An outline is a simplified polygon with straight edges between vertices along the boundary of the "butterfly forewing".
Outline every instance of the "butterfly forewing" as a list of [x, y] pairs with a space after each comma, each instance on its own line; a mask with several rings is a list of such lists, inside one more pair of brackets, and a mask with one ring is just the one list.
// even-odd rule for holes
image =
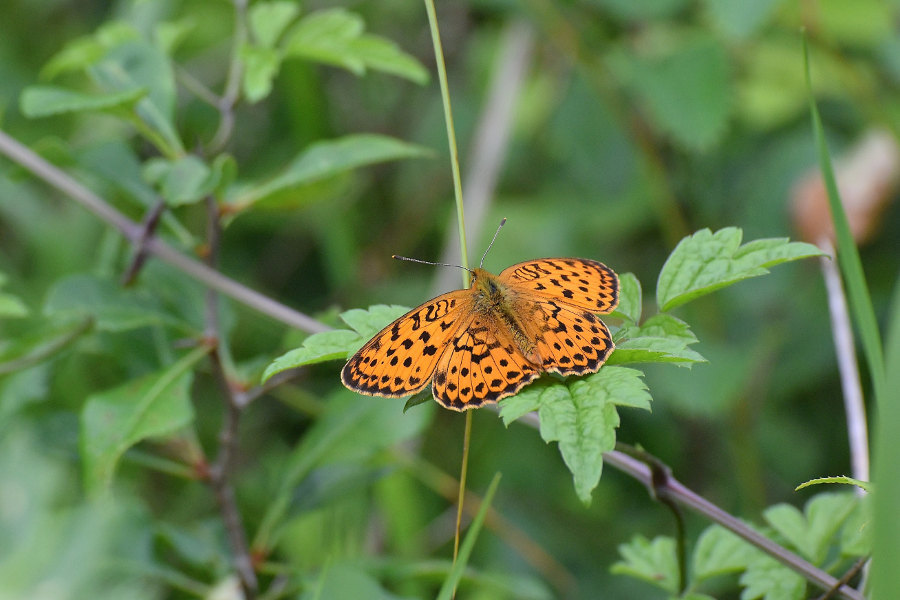
[[569, 305], [595, 313], [604, 314], [612, 312], [618, 304], [618, 278], [614, 271], [600, 262], [587, 259], [571, 258], [548, 258], [523, 262], [509, 267], [501, 272], [498, 277], [503, 282], [530, 292], [534, 295], [550, 299], [556, 299]]
[[471, 290], [458, 290], [440, 296], [400, 317], [381, 331], [367, 343], [347, 362], [342, 371], [342, 381], [348, 388], [364, 394], [397, 397], [410, 395], [426, 387], [442, 354], [446, 352], [449, 341], [460, 328], [464, 329], [471, 317]]
[[513, 394], [540, 374], [518, 349], [509, 334], [500, 327], [495, 316], [488, 314], [480, 314], [473, 319], [467, 328], [459, 330], [452, 340], [448, 349], [438, 364], [434, 374], [433, 391], [435, 399], [448, 409], [463, 410], [477, 407]]

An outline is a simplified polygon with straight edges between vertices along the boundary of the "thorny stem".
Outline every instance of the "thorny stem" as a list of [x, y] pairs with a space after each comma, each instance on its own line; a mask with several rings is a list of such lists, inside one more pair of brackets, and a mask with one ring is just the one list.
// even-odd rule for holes
[[[147, 252], [187, 274], [206, 286], [215, 289], [237, 301], [290, 326], [312, 333], [325, 331], [330, 328], [321, 323], [225, 276], [201, 263], [182, 254], [157, 236], [147, 238], [145, 247]], [[99, 196], [4, 132], [0, 130], [0, 152], [39, 178], [70, 197], [103, 221], [115, 228], [133, 244], [141, 239], [141, 226], [122, 214]]]
[[[223, 520], [230, 547], [233, 554], [234, 564], [246, 600], [254, 600], [258, 590], [258, 581], [253, 567], [248, 544], [230, 477], [234, 457], [237, 453], [239, 424], [242, 408], [235, 397], [234, 388], [222, 360], [225, 341], [221, 334], [219, 314], [219, 293], [208, 287], [206, 294], [206, 326], [205, 337], [213, 347], [210, 357], [214, 373], [222, 389], [226, 411], [219, 437], [220, 444], [217, 457], [209, 470], [209, 482], [214, 491]], [[205, 199], [207, 211], [207, 233], [208, 253], [206, 259], [207, 265], [213, 269], [217, 268], [220, 249], [221, 229], [220, 215], [215, 197], [209, 196]]]

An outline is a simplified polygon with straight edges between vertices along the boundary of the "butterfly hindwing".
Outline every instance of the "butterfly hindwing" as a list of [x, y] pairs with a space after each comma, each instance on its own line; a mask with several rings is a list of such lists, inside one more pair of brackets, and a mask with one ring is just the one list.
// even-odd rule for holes
[[468, 290], [458, 290], [437, 297], [402, 316], [386, 327], [362, 347], [345, 365], [341, 374], [343, 383], [349, 388], [362, 394], [395, 397], [403, 397], [419, 391], [426, 387], [442, 354], [446, 352], [449, 341], [467, 321], [465, 317], [471, 313], [471, 295]]
[[459, 329], [436, 367], [433, 380], [433, 391], [435, 399], [447, 408], [460, 411], [478, 407], [487, 402], [493, 402], [513, 394], [539, 375], [538, 371], [517, 348], [511, 336], [498, 326], [494, 317], [487, 314], [477, 314], [466, 327]]
[[540, 356], [542, 369], [564, 375], [591, 373], [596, 372], [605, 361], [614, 348], [611, 335], [605, 324], [591, 312], [553, 300], [544, 300], [536, 303], [542, 324], [541, 331], [536, 343], [536, 354]]
[[613, 270], [599, 262], [587, 259], [571, 258], [548, 258], [523, 262], [509, 267], [501, 272], [498, 277], [503, 282], [525, 290], [538, 297], [558, 300], [571, 306], [576, 307], [595, 313], [604, 314], [612, 312], [618, 304], [619, 285], [617, 276]]

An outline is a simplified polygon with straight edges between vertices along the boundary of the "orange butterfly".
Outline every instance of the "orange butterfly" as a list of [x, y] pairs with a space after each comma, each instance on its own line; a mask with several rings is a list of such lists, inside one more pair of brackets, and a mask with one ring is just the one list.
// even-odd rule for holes
[[600, 262], [576, 258], [545, 258], [512, 265], [496, 276], [481, 268], [472, 270], [471, 287], [443, 294], [403, 315], [372, 338], [344, 366], [341, 379], [346, 387], [363, 394], [402, 398], [420, 391], [432, 381], [433, 397], [446, 408], [463, 412], [514, 394], [544, 371], [565, 375], [597, 372], [614, 348], [609, 330], [596, 315], [611, 313], [618, 304], [619, 282], [615, 272]]

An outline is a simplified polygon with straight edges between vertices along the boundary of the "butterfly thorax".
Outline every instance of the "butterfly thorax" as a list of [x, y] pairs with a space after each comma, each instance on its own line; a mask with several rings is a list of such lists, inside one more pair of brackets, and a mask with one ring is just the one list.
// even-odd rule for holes
[[517, 311], [515, 305], [516, 295], [515, 291], [497, 277], [484, 269], [479, 268], [473, 270], [473, 280], [471, 288], [475, 293], [474, 307], [475, 311], [484, 315], [491, 321], [506, 327], [521, 352], [532, 361], [540, 360], [534, 354], [535, 344], [531, 336], [527, 335], [524, 325], [517, 319], [521, 311]]

